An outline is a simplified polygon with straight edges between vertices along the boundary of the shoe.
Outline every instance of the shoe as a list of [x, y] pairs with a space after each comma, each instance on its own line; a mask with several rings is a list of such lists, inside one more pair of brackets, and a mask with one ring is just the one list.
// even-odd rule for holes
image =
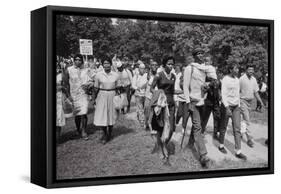
[[87, 133], [84, 131], [82, 131], [81, 136], [83, 139], [87, 141], [89, 139]]
[[252, 140], [250, 138], [247, 142], [247, 145], [252, 148], [254, 147], [254, 144]]
[[206, 155], [202, 156], [201, 156], [199, 160], [202, 167], [207, 167], [208, 163], [210, 160]]
[[223, 147], [218, 147], [218, 150], [224, 154], [227, 154], [227, 150]]
[[171, 166], [171, 165], [168, 158], [167, 157], [163, 163], [164, 166], [169, 166], [167, 167]]
[[75, 135], [80, 136], [81, 136], [81, 130], [79, 130], [77, 129], [75, 133]]
[[241, 159], [245, 161], [247, 160], [247, 157], [243, 154], [241, 153], [237, 154], [236, 152], [235, 156], [239, 159]]

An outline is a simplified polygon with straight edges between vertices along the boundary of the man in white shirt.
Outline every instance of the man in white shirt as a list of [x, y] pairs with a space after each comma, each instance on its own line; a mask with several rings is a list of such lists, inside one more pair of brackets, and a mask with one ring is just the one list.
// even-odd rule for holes
[[192, 54], [194, 58], [194, 62], [185, 68], [183, 80], [183, 89], [186, 101], [189, 105], [189, 110], [191, 115], [192, 123], [192, 129], [189, 141], [189, 146], [193, 147], [194, 143], [195, 143], [200, 156], [200, 162], [203, 167], [207, 167], [207, 163], [209, 162], [209, 158], [207, 156], [207, 151], [203, 137], [201, 133], [202, 128], [201, 123], [201, 119], [203, 111], [204, 99], [204, 93], [202, 89], [206, 83], [205, 81], [207, 76], [209, 76], [214, 79], [217, 79], [215, 72], [211, 71], [211, 67], [205, 66], [204, 59], [204, 50], [200, 48], [196, 48]]
[[239, 81], [240, 83], [240, 92], [241, 108], [240, 106], [242, 116], [241, 129], [242, 134], [245, 134], [247, 139], [247, 144], [250, 148], [254, 146], [254, 144], [251, 137], [249, 128], [250, 124], [250, 116], [251, 106], [254, 99], [255, 97], [261, 104], [263, 108], [265, 106], [264, 105], [258, 93], [259, 89], [257, 82], [254, 76], [253, 77], [254, 72], [254, 68], [253, 65], [248, 65], [246, 71], [244, 75], [240, 77]]
[[135, 90], [135, 96], [137, 108], [137, 117], [140, 123], [141, 127], [145, 128], [145, 123], [144, 106], [145, 100], [146, 88], [148, 80], [147, 79], [147, 73], [145, 73], [145, 65], [142, 63], [140, 63], [139, 68], [139, 73], [133, 76], [132, 88]]
[[221, 122], [222, 122], [220, 130], [219, 141], [220, 144], [218, 148], [222, 153], [226, 154], [227, 152], [224, 146], [225, 134], [226, 132], [229, 119], [231, 116], [232, 122], [233, 132], [236, 152], [235, 156], [240, 159], [245, 160], [248, 158], [241, 152], [241, 122], [240, 124], [241, 119], [239, 105], [240, 107], [240, 101], [239, 90], [240, 92], [239, 80], [237, 77], [239, 69], [238, 69], [237, 65], [233, 64], [229, 64], [228, 66], [228, 70], [229, 74], [225, 76], [222, 80], [222, 90], [221, 88], [222, 95], [221, 118]]

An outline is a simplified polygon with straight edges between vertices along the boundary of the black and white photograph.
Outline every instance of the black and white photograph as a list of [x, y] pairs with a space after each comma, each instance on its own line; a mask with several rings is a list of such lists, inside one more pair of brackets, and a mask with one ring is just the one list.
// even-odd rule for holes
[[269, 164], [269, 98], [270, 94], [269, 85], [270, 74], [269, 69], [269, 28], [265, 26], [219, 23], [153, 20], [134, 18], [57, 14], [55, 18], [55, 49], [56, 94], [55, 167], [57, 180], [163, 174], [260, 168], [267, 168]]

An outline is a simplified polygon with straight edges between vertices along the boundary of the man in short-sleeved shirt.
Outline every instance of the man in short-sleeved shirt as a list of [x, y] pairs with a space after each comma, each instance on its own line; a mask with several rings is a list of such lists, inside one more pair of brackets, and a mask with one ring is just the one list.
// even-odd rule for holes
[[254, 73], [254, 68], [252, 65], [248, 65], [245, 74], [241, 76], [239, 80], [240, 84], [240, 107], [242, 116], [241, 129], [241, 133], [246, 135], [247, 141], [247, 143], [249, 147], [253, 147], [254, 144], [251, 137], [249, 128], [250, 124], [250, 115], [251, 105], [255, 97], [261, 104], [263, 108], [264, 106], [258, 93], [259, 89], [256, 79], [253, 75]]
[[248, 76], [246, 72], [245, 74], [241, 76], [239, 80], [240, 84], [240, 98], [242, 99], [249, 100], [253, 100], [255, 98], [254, 94], [259, 91], [259, 88], [255, 77], [251, 76]]

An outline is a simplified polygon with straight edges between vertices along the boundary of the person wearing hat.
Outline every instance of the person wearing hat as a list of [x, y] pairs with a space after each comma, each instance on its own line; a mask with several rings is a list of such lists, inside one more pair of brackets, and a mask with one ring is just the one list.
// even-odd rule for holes
[[69, 91], [73, 105], [74, 110], [73, 113], [75, 117], [75, 120], [76, 128], [81, 137], [87, 140], [88, 136], [85, 130], [86, 130], [87, 124], [88, 119], [87, 116], [89, 101], [89, 96], [87, 95], [87, 91], [91, 83], [91, 78], [90, 80], [88, 69], [84, 67], [84, 63], [83, 56], [80, 54], [76, 54], [74, 57], [74, 65], [69, 67], [66, 71], [65, 74], [65, 82]]
[[204, 90], [202, 90], [206, 85], [206, 77], [211, 77], [209, 78], [217, 79], [216, 75], [213, 71], [209, 71], [209, 67], [205, 65], [204, 60], [204, 51], [202, 48], [196, 47], [192, 53], [194, 60], [191, 64], [186, 67], [184, 71], [183, 85], [183, 89], [186, 101], [189, 107], [189, 111], [191, 115], [192, 125], [191, 134], [189, 140], [189, 144], [188, 142], [189, 147], [194, 148], [194, 143], [200, 156], [199, 160], [202, 166], [203, 167], [207, 167], [209, 160], [207, 156], [207, 151], [203, 137], [201, 133], [202, 128], [201, 123], [202, 116], [203, 112], [204, 99], [205, 95]]
[[139, 62], [139, 73], [134, 75], [132, 83], [132, 87], [135, 91], [135, 96], [137, 108], [137, 117], [139, 121], [142, 128], [145, 128], [145, 118], [144, 111], [145, 95], [147, 83], [148, 82], [147, 77], [147, 73], [145, 73], [145, 68], [146, 70], [145, 64], [141, 62]]

